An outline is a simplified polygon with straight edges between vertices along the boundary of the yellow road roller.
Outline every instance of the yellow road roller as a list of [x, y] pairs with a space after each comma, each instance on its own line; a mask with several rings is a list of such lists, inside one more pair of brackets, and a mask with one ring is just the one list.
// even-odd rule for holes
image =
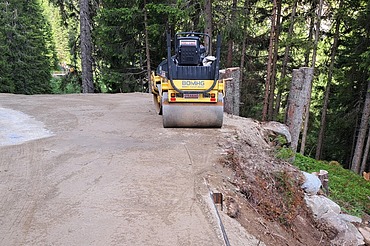
[[151, 89], [155, 106], [157, 111], [163, 117], [163, 126], [166, 128], [189, 127], [204, 128], [221, 128], [223, 123], [224, 91], [224, 85], [225, 81], [219, 79], [219, 71], [221, 40], [220, 36], [217, 37], [216, 56], [211, 56], [209, 45], [211, 41], [210, 36], [204, 33], [192, 32], [179, 32], [174, 37], [174, 56], [171, 51], [171, 35], [167, 33], [167, 59], [161, 62], [151, 77]]

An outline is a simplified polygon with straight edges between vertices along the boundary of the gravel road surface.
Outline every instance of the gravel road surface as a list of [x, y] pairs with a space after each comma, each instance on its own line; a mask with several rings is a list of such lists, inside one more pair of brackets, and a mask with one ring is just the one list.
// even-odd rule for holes
[[48, 95], [27, 96], [23, 95], [0, 94], [0, 245], [183, 245], [223, 245], [217, 224], [212, 216], [212, 211], [204, 200], [208, 193], [204, 180], [204, 175], [213, 168], [220, 153], [217, 143], [221, 129], [163, 129], [161, 116], [155, 113], [151, 95], [135, 93], [132, 94]]

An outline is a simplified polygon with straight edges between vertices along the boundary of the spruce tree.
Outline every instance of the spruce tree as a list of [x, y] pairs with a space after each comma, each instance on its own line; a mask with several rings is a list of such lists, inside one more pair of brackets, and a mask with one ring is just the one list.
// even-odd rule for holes
[[14, 93], [15, 87], [14, 82], [11, 77], [11, 64], [9, 64], [8, 59], [10, 55], [10, 49], [7, 43], [7, 38], [11, 28], [10, 21], [12, 15], [12, 11], [8, 8], [9, 2], [2, 2], [0, 5], [0, 62], [0, 92], [10, 93]]
[[16, 0], [12, 0], [1, 4], [1, 17], [0, 40], [0, 48], [2, 56], [0, 59], [0, 69], [1, 73], [0, 82], [1, 86], [0, 91], [25, 94], [31, 94], [50, 93], [51, 65], [53, 55], [51, 40], [50, 28], [42, 14], [42, 10], [37, 0], [24, 1]]

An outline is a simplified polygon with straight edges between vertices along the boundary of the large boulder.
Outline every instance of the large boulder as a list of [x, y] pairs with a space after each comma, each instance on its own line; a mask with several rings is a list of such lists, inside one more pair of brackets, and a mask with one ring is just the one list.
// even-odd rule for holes
[[271, 121], [267, 122], [263, 122], [262, 125], [263, 128], [269, 131], [271, 131], [279, 135], [280, 135], [284, 136], [286, 140], [286, 144], [288, 144], [288, 146], [291, 142], [291, 135], [288, 126], [284, 124], [274, 121]]
[[322, 184], [320, 180], [316, 175], [305, 172], [302, 172], [304, 176], [305, 180], [301, 187], [305, 192], [306, 193], [310, 195], [316, 195], [320, 189], [320, 188]]
[[305, 194], [305, 200], [307, 205], [311, 210], [317, 222], [322, 225], [320, 227], [327, 233], [331, 240], [331, 244], [337, 246], [356, 246], [365, 245], [364, 238], [356, 227], [351, 223], [357, 223], [361, 222], [361, 219], [354, 216], [340, 214], [341, 210], [339, 205], [324, 196], [314, 195], [309, 195]]
[[331, 228], [330, 230], [331, 232], [334, 228], [337, 232], [334, 238], [332, 238], [331, 242], [333, 246], [356, 246], [365, 245], [363, 236], [360, 233], [356, 227], [351, 223], [345, 220], [341, 219], [341, 218], [338, 214], [331, 212], [332, 213], [327, 213], [319, 220], [321, 223], [325, 223], [328, 228], [332, 227]]
[[364, 238], [364, 242], [365, 240], [366, 245], [370, 245], [370, 229], [369, 227], [363, 228], [361, 227], [360, 226], [359, 231], [362, 235]]
[[328, 214], [333, 214], [337, 215], [341, 212], [340, 206], [331, 200], [324, 196], [315, 195], [311, 195], [311, 196], [306, 195], [305, 198], [306, 203], [309, 208], [310, 208], [314, 215], [317, 219], [320, 219], [324, 217]]

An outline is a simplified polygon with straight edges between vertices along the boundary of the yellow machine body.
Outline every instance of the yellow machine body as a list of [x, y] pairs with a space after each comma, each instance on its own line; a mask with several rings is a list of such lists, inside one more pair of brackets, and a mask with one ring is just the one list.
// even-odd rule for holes
[[[192, 94], [180, 93], [173, 88], [169, 80], [165, 77], [157, 76], [153, 72], [151, 79], [151, 89], [155, 106], [158, 113], [162, 115], [164, 127], [188, 127], [217, 128], [222, 127], [223, 121], [223, 107], [224, 85], [224, 80], [218, 80], [212, 90], [205, 94]], [[182, 90], [187, 91], [187, 90], [192, 91], [196, 90], [201, 91], [205, 91], [213, 85], [214, 81], [212, 80], [173, 80], [175, 85]]]
[[199, 55], [200, 51], [198, 34], [190, 33], [180, 33], [184, 36], [176, 36], [175, 43], [180, 46], [175, 48], [177, 56], [171, 56], [170, 38], [167, 36], [168, 59], [163, 62], [163, 66], [160, 65], [156, 72], [153, 72], [151, 78], [151, 89], [155, 106], [158, 113], [162, 115], [164, 127], [180, 127], [217, 128], [222, 127], [223, 122], [224, 88], [225, 80], [218, 80], [218, 73], [219, 56], [213, 60], [218, 59], [214, 64], [206, 66], [201, 63]]

